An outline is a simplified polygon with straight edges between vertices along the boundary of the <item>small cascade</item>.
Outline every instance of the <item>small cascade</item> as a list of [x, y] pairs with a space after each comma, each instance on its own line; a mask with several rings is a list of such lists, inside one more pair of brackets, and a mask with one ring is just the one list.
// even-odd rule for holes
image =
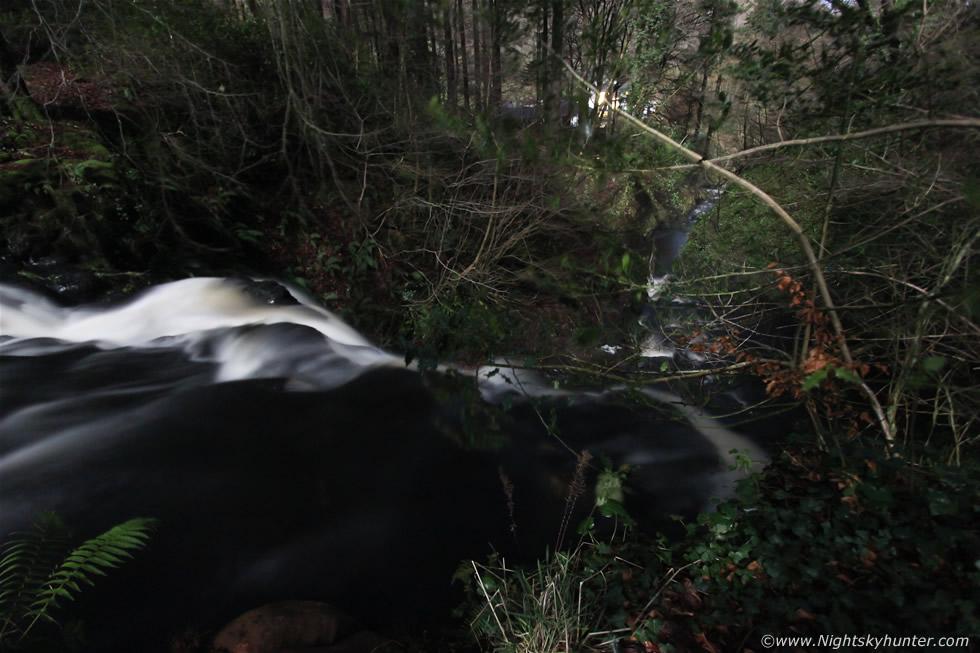
[[676, 295], [670, 297], [670, 282], [676, 280], [670, 273], [673, 264], [680, 256], [691, 230], [702, 216], [710, 212], [717, 204], [724, 192], [724, 186], [704, 188], [705, 198], [689, 211], [678, 225], [659, 229], [654, 233], [647, 290], [649, 305], [641, 321], [651, 332], [640, 349], [643, 357], [672, 359], [680, 355], [693, 362], [703, 362], [696, 353], [685, 350], [681, 353], [669, 340], [667, 333], [680, 327], [681, 322], [689, 321], [697, 310], [697, 302], [692, 298]]

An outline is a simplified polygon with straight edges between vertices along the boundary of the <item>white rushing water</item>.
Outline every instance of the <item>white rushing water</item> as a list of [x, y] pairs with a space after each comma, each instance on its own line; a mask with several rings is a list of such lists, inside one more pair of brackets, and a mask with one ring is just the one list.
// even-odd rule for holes
[[[266, 305], [247, 293], [243, 282], [219, 278], [191, 278], [150, 288], [124, 304], [114, 307], [64, 308], [32, 292], [0, 283], [0, 335], [11, 339], [0, 345], [0, 351], [26, 339], [47, 338], [76, 343], [91, 342], [104, 349], [128, 347], [133, 348], [182, 347], [195, 359], [219, 363], [216, 382], [287, 375], [291, 372], [310, 381], [311, 359], [320, 362], [319, 371], [325, 373], [313, 382], [319, 387], [333, 387], [350, 380], [362, 372], [377, 366], [405, 367], [402, 360], [376, 347], [337, 316], [316, 304], [295, 289], [287, 288], [299, 304], [294, 305]], [[267, 332], [233, 328], [275, 324], [287, 324], [306, 327], [322, 335], [319, 343], [306, 342], [307, 350], [288, 352], [291, 338], [285, 340]], [[32, 350], [19, 348], [11, 353], [27, 356]], [[341, 374], [332, 373], [339, 364], [345, 369]]]
[[[192, 278], [156, 286], [117, 306], [62, 307], [30, 291], [0, 284], [0, 335], [9, 338], [0, 344], [0, 353], [31, 356], [38, 349], [13, 346], [29, 339], [45, 338], [74, 343], [93, 343], [101, 349], [180, 347], [194, 360], [218, 364], [214, 383], [263, 378], [288, 378], [290, 389], [327, 389], [346, 384], [369, 370], [381, 367], [405, 369], [404, 359], [378, 348], [334, 314], [320, 306], [295, 288], [287, 288], [298, 304], [277, 306], [262, 302], [247, 292], [246, 282], [219, 278]], [[536, 373], [504, 360], [496, 364], [473, 369], [454, 368], [460, 374], [476, 376], [483, 399], [496, 402], [506, 397], [564, 397], [574, 394], [556, 387]], [[751, 460], [766, 461], [765, 453], [753, 442], [683, 404], [679, 397], [660, 390], [646, 389], [642, 392], [653, 400], [681, 408], [689, 424], [715, 445], [726, 466], [735, 463], [730, 450], [746, 451]], [[599, 392], [577, 393], [582, 399], [601, 400], [624, 390], [618, 387]], [[649, 343], [647, 355], [669, 355], [671, 349], [663, 343]], [[261, 325], [291, 325], [305, 329], [280, 330], [255, 328]], [[734, 480], [726, 471], [721, 492], [727, 495]]]

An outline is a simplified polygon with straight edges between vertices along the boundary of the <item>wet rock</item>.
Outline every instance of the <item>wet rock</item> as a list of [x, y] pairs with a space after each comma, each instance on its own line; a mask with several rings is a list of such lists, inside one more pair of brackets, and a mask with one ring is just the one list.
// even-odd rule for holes
[[275, 281], [268, 280], [264, 281], [246, 280], [243, 281], [244, 285], [244, 289], [247, 294], [260, 302], [275, 305], [296, 305], [299, 303], [289, 292], [286, 288]]
[[29, 259], [27, 267], [38, 272], [50, 270], [62, 266], [59, 260], [52, 256], [43, 256], [36, 258], [32, 257]]
[[268, 604], [245, 613], [228, 624], [214, 639], [214, 650], [219, 652], [238, 653], [365, 653], [399, 650], [395, 643], [375, 633], [360, 629], [352, 618], [327, 604], [313, 601], [287, 601]]
[[32, 239], [21, 233], [12, 233], [7, 235], [6, 239], [7, 245], [4, 256], [8, 256], [12, 259], [18, 261], [28, 258], [34, 245]]
[[107, 284], [95, 274], [87, 270], [79, 270], [67, 269], [54, 275], [51, 280], [50, 287], [62, 303], [69, 305], [73, 305], [97, 301], [108, 288]]

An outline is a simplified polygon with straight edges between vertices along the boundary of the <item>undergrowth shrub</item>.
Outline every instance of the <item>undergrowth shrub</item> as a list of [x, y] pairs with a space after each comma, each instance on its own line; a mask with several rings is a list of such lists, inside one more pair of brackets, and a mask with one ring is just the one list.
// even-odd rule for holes
[[473, 564], [476, 590], [467, 605], [471, 627], [478, 638], [496, 650], [585, 650], [724, 651], [758, 650], [760, 636], [868, 634], [876, 636], [968, 636], [980, 631], [980, 492], [980, 469], [920, 464], [898, 456], [886, 457], [880, 444], [857, 438], [841, 443], [839, 451], [828, 453], [798, 442], [762, 472], [741, 482], [736, 498], [687, 526], [687, 536], [676, 542], [639, 536], [608, 544], [592, 543], [549, 558], [530, 569], [514, 569], [493, 558], [488, 565]]
[[975, 634], [980, 628], [980, 534], [978, 528], [980, 472], [976, 469], [921, 465], [897, 456], [885, 457], [881, 445], [857, 439], [841, 443], [839, 451], [827, 453], [805, 446], [780, 456], [761, 477], [742, 483], [738, 499], [688, 527], [688, 540], [673, 546], [665, 560], [673, 565], [691, 565], [653, 610], [631, 617], [652, 627], [647, 632], [679, 650], [707, 641], [721, 651], [757, 646], [760, 635], [830, 635], [850, 633], [899, 636]]

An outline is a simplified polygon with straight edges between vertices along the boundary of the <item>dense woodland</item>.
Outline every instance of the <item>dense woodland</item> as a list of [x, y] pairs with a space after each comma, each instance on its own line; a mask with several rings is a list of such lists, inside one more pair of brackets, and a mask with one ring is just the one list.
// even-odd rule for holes
[[[616, 638], [633, 638], [634, 650], [738, 650], [757, 647], [762, 633], [974, 635], [980, 632], [978, 485], [980, 318], [980, 9], [962, 0], [532, 0], [289, 0], [7, 0], [0, 9], [0, 238], [3, 272], [62, 289], [67, 302], [117, 296], [162, 280], [194, 275], [273, 274], [296, 282], [382, 344], [428, 363], [519, 356], [569, 385], [669, 382], [696, 401], [708, 401], [700, 370], [641, 365], [639, 313], [645, 300], [653, 230], [678, 223], [708, 187], [726, 186], [722, 199], [696, 226], [671, 278], [671, 292], [700, 300], [715, 315], [711, 325], [683, 325], [672, 337], [695, 352], [715, 355], [720, 384], [753, 378], [765, 392], [749, 414], [797, 415], [792, 435], [767, 471], [743, 484], [738, 501], [690, 526], [684, 542], [589, 541], [531, 574], [498, 577], [510, 619], [500, 620], [476, 589], [464, 608], [483, 647], [517, 651], [612, 650]], [[614, 360], [596, 348], [609, 341], [626, 343]], [[579, 586], [601, 571], [617, 582]]]

